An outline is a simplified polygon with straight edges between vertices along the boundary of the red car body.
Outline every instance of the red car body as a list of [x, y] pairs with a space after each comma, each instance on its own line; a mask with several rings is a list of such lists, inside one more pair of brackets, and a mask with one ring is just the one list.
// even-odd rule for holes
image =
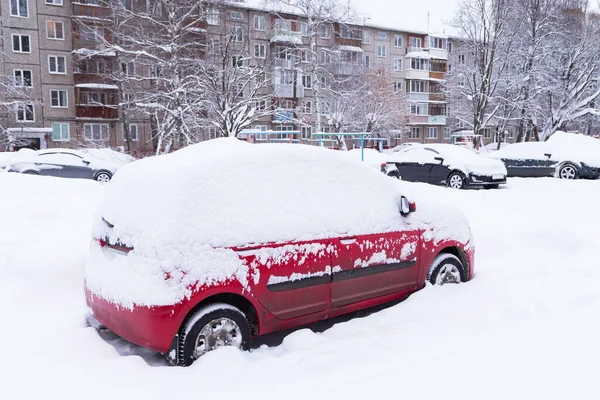
[[[441, 252], [450, 252], [460, 259], [465, 269], [462, 281], [471, 280], [474, 272], [474, 250], [470, 243], [462, 243], [451, 240], [441, 241], [425, 240], [422, 230], [414, 230], [302, 242], [282, 243], [232, 248], [247, 265], [253, 265], [260, 275], [259, 280], [249, 276], [246, 286], [234, 279], [209, 286], [195, 286], [189, 298], [170, 306], [135, 306], [131, 309], [123, 308], [95, 295], [86, 287], [87, 304], [93, 317], [103, 325], [118, 335], [138, 345], [168, 354], [174, 347], [178, 333], [187, 318], [199, 307], [215, 301], [229, 302], [244, 311], [252, 327], [254, 337], [281, 330], [294, 328], [310, 323], [363, 309], [402, 298], [424, 287], [433, 260]], [[124, 258], [128, 250], [101, 242], [103, 251], [121, 251]], [[264, 257], [268, 254], [277, 254], [276, 257]]]

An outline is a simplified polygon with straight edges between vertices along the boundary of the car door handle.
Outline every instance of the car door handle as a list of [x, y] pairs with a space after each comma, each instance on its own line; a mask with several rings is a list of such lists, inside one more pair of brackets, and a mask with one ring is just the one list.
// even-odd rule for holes
[[356, 238], [352, 238], [350, 239], [342, 239], [340, 240], [341, 244], [345, 245], [349, 245], [354, 243], [356, 242]]

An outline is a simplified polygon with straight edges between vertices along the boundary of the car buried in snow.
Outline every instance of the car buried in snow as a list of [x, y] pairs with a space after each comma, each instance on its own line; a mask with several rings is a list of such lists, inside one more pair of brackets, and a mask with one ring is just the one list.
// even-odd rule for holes
[[501, 161], [492, 159], [478, 154], [462, 147], [449, 144], [430, 144], [428, 145], [417, 145], [409, 147], [397, 153], [392, 159], [381, 164], [381, 172], [395, 178], [413, 182], [421, 182], [438, 185], [444, 185], [456, 189], [463, 189], [471, 187], [497, 188], [502, 184], [506, 184], [507, 172], [505, 166]]
[[249, 350], [254, 337], [314, 322], [400, 299], [430, 284], [462, 283], [471, 279], [474, 273], [474, 247], [468, 223], [459, 210], [434, 202], [415, 185], [391, 180], [372, 168], [341, 153], [314, 146], [275, 144], [256, 145], [225, 137], [190, 146], [171, 154], [144, 159], [123, 167], [106, 188], [105, 195], [97, 211], [90, 254], [85, 267], [85, 291], [91, 324], [105, 327], [129, 341], [164, 354], [171, 364], [188, 366], [207, 352], [225, 345]]

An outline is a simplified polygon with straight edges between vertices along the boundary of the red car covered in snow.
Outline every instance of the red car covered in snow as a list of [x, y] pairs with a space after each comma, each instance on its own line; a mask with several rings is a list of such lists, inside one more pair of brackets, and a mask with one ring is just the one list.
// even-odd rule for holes
[[137, 161], [123, 168], [108, 186], [94, 225], [94, 239], [85, 272], [86, 297], [91, 318], [125, 339], [164, 354], [171, 363], [188, 366], [206, 352], [225, 345], [249, 350], [253, 337], [300, 326], [406, 297], [427, 284], [461, 283], [472, 279], [474, 248], [469, 227], [459, 211], [426, 200], [417, 212], [410, 184], [390, 180], [373, 169], [338, 152], [310, 146], [274, 144], [255, 145], [222, 138], [186, 148], [170, 155]]

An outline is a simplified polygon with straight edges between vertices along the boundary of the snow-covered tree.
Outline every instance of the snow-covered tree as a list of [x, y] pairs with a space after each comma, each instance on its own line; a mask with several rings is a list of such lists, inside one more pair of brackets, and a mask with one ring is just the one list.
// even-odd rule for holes
[[452, 25], [459, 31], [459, 38], [455, 41], [456, 45], [450, 61], [452, 68], [447, 77], [446, 87], [448, 96], [452, 101], [453, 117], [470, 127], [479, 134], [497, 115], [504, 105], [503, 95], [511, 90], [505, 86], [516, 84], [508, 79], [508, 70], [515, 37], [514, 24], [520, 24], [523, 17], [515, 13], [514, 0], [461, 0]]
[[142, 113], [150, 118], [157, 153], [168, 152], [177, 147], [197, 142], [202, 129], [205, 115], [203, 99], [205, 93], [197, 72], [204, 67], [206, 10], [201, 2], [193, 0], [148, 0], [144, 2], [110, 0], [110, 6], [113, 13], [107, 27], [111, 30], [111, 40], [102, 44], [103, 48], [116, 52], [118, 68], [111, 74], [121, 90], [123, 97], [120, 105], [125, 105], [129, 113]]

